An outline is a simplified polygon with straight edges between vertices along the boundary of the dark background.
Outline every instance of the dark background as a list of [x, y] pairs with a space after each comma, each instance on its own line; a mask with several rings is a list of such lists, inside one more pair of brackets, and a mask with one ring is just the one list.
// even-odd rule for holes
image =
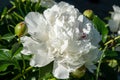
[[[57, 2], [64, 1], [74, 5], [77, 9], [78, 8], [81, 13], [85, 10], [88, 9], [92, 9], [96, 15], [97, 15], [102, 18], [103, 18], [110, 15], [109, 12], [109, 11], [113, 11], [112, 6], [115, 5], [120, 6], [120, 0], [56, 0]], [[0, 11], [2, 11], [2, 9], [6, 6], [10, 7], [9, 1], [11, 0], [0, 0]]]
[[[113, 11], [112, 6], [115, 5], [120, 6], [120, 0], [61, 0], [67, 2], [71, 4], [75, 5], [76, 9], [77, 8], [82, 12], [87, 9], [92, 9], [96, 15], [97, 14], [99, 17], [103, 18], [111, 14], [109, 14], [109, 11]], [[60, 0], [55, 0], [58, 1], [62, 1]]]

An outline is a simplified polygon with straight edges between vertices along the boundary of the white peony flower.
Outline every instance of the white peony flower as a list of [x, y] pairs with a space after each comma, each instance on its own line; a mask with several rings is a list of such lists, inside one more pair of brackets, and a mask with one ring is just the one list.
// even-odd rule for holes
[[25, 22], [28, 27], [28, 32], [31, 36], [29, 37], [25, 36], [21, 38], [23, 44], [23, 48], [24, 47], [21, 54], [30, 55], [32, 54], [33, 56], [30, 62], [30, 65], [36, 67], [42, 67], [48, 64], [53, 61], [54, 61], [53, 71], [53, 75], [58, 78], [60, 79], [64, 79], [69, 78], [69, 73], [70, 73], [83, 66], [84, 66], [90, 70], [91, 71], [96, 68], [95, 67], [94, 62], [96, 62], [99, 51], [98, 48], [98, 44], [101, 39], [101, 37], [100, 35], [94, 27], [92, 23], [77, 10], [79, 9], [74, 8], [74, 6], [64, 2], [59, 2], [61, 3], [56, 4], [50, 8], [46, 9], [43, 14], [41, 14], [37, 12], [30, 12], [25, 18]]
[[[111, 19], [109, 21], [109, 25], [111, 32], [117, 32], [118, 35], [120, 35], [120, 7], [114, 5], [113, 7], [114, 11], [113, 13], [112, 11]], [[120, 46], [115, 46], [115, 50], [118, 51], [120, 51]]]
[[111, 32], [118, 32], [119, 35], [120, 31], [120, 7], [114, 5], [113, 7], [114, 11], [113, 13], [112, 11], [111, 19], [109, 21], [109, 25]]
[[41, 6], [46, 7], [50, 7], [54, 5], [55, 4], [57, 3], [53, 0], [31, 0], [31, 2], [39, 2], [40, 1]]

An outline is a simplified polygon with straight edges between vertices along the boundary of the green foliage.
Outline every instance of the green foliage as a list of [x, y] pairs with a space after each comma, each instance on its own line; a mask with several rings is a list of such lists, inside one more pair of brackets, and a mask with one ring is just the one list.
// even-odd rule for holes
[[104, 21], [101, 20], [98, 16], [94, 16], [93, 21], [94, 24], [97, 30], [101, 33], [102, 37], [102, 41], [105, 42], [107, 38], [108, 32], [108, 30]]
[[3, 71], [5, 71], [9, 65], [14, 65], [15, 68], [19, 68], [19, 66], [15, 58], [12, 58], [12, 55], [11, 55], [9, 50], [5, 49], [1, 49], [3, 50], [0, 50], [0, 65], [1, 63], [0, 68], [0, 72]]
[[[0, 80], [11, 80], [12, 78], [17, 80], [18, 79], [26, 79], [26, 78], [30, 79], [35, 77], [39, 77], [33, 74], [38, 74], [38, 70], [36, 69], [35, 68], [33, 73], [33, 71], [30, 72], [32, 73], [26, 74], [26, 72], [30, 71], [28, 70], [30, 69], [26, 67], [29, 67], [29, 61], [31, 57], [32, 56], [25, 56], [21, 55], [20, 51], [21, 51], [23, 47], [21, 43], [19, 43], [18, 39], [15, 35], [14, 32], [14, 28], [19, 22], [24, 21], [24, 17], [26, 16], [28, 12], [35, 11], [37, 11], [41, 13], [47, 8], [42, 7], [40, 4], [41, 3], [33, 3], [29, 0], [13, 0], [15, 1], [10, 1], [10, 2], [12, 6], [13, 7], [7, 8], [6, 6], [0, 14]], [[33, 69], [31, 67], [30, 70], [32, 70]], [[19, 76], [18, 78], [15, 76]], [[25, 72], [24, 70], [25, 68]], [[6, 76], [8, 77], [5, 77]], [[9, 77], [10, 76], [12, 77]]]
[[16, 35], [14, 35], [10, 33], [4, 35], [0, 38], [9, 42], [16, 37], [14, 36]]

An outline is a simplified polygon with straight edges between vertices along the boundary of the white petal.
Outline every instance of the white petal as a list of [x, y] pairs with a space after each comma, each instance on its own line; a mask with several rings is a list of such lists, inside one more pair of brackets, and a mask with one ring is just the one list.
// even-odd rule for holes
[[36, 67], [42, 67], [48, 64], [54, 60], [53, 55], [49, 54], [49, 53], [47, 49], [45, 44], [43, 43], [36, 42], [36, 41], [31, 38], [26, 36], [27, 37], [22, 37], [21, 39], [23, 43], [23, 51], [22, 49], [21, 53], [27, 55], [32, 54], [33, 56], [30, 62], [30, 65]]
[[53, 56], [48, 54], [49, 53], [41, 50], [38, 50], [38, 52], [39, 53], [35, 54], [34, 55], [30, 62], [30, 65], [36, 67], [41, 67], [45, 66], [54, 60]]
[[[31, 48], [35, 45], [36, 46], [36, 42], [29, 37], [25, 36], [26, 37], [21, 37], [21, 41], [23, 44], [23, 51], [22, 49], [21, 53], [27, 55], [32, 55], [30, 54], [34, 53], [34, 51], [36, 47], [33, 48]], [[38, 45], [39, 45], [39, 44], [38, 43]], [[31, 45], [32, 45], [32, 46], [31, 47]]]
[[89, 71], [93, 73], [94, 71], [97, 67], [93, 64], [90, 65], [86, 64], [85, 65], [85, 66]]
[[68, 40], [65, 40], [63, 45], [61, 47], [61, 53], [65, 52], [64, 51], [68, 46]]
[[91, 72], [93, 72], [94, 69], [95, 71], [96, 67], [94, 64], [96, 62], [97, 62], [99, 56], [98, 55], [99, 50], [96, 48], [97, 49], [92, 49], [88, 54], [84, 55], [85, 63], [86, 61], [85, 65], [87, 69]]
[[32, 12], [28, 13], [29, 14], [25, 17], [25, 21], [28, 27], [28, 33], [36, 40], [41, 41], [45, 41], [49, 38], [48, 37], [49, 26], [48, 26], [46, 21], [42, 14], [41, 14], [37, 12]]
[[120, 35], [120, 29], [118, 32], [118, 35]]
[[30, 12], [26, 15], [25, 20], [25, 21], [28, 27], [28, 31], [31, 32], [33, 32], [37, 30], [38, 28], [39, 21], [41, 20], [40, 17], [41, 19], [41, 14], [37, 12]]
[[53, 11], [50, 7], [50, 10], [48, 7], [48, 9], [44, 11], [44, 15], [48, 23], [53, 26], [55, 23], [56, 17], [57, 19], [58, 13], [55, 11], [59, 9], [55, 4], [52, 8], [54, 8]]
[[53, 73], [54, 76], [59, 79], [65, 79], [69, 78], [69, 72], [67, 68], [60, 64], [56, 62], [54, 62]]
[[113, 8], [115, 12], [119, 12], [120, 14], [120, 7], [119, 7], [115, 5], [113, 5]]
[[22, 54], [27, 55], [31, 55], [33, 53], [26, 48], [28, 47], [24, 47], [22, 51], [21, 52]]
[[111, 33], [112, 32], [117, 32], [118, 28], [118, 23], [117, 25], [116, 21], [112, 20], [109, 20], [109, 25]]

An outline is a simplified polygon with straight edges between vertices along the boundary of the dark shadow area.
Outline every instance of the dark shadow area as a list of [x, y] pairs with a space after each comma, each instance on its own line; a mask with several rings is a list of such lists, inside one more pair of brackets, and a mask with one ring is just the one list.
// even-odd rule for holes
[[[103, 18], [111, 14], [109, 14], [109, 11], [113, 11], [112, 6], [115, 5], [120, 6], [120, 0], [54, 0], [57, 2], [64, 1], [69, 3], [73, 5], [77, 8], [78, 8], [81, 13], [85, 10], [88, 9], [92, 9], [96, 15], [97, 15], [101, 18]], [[0, 0], [0, 12], [4, 7], [8, 6], [9, 8], [10, 4], [9, 1], [11, 0]]]
[[[113, 11], [112, 6], [115, 5], [120, 6], [120, 0], [62, 0], [63, 1], [67, 2], [74, 5], [75, 7], [79, 9], [81, 13], [85, 10], [88, 9], [92, 9], [96, 15], [97, 15], [102, 18], [103, 18], [109, 15], [109, 11]], [[59, 2], [60, 1], [62, 1], [60, 0], [55, 0]]]

